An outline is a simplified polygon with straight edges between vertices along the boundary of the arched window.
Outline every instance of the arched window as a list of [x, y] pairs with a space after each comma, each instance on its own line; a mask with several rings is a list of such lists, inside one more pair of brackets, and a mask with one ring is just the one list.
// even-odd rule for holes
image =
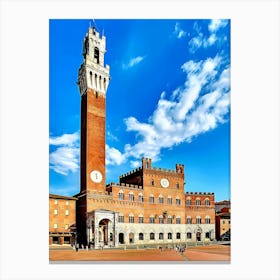
[[192, 224], [192, 217], [191, 216], [187, 216], [187, 224]]
[[141, 192], [138, 197], [138, 202], [143, 202], [144, 201], [143, 194]]
[[[150, 182], [150, 185], [153, 186], [154, 186], [154, 180], [153, 178]], [[148, 163], [147, 162], [147, 164], [148, 164]], [[147, 168], [148, 168], [148, 167], [147, 166]]]
[[164, 202], [164, 199], [162, 195], [159, 195], [158, 199], [158, 203], [161, 204], [165, 203]]
[[196, 218], [196, 224], [201, 224], [201, 218], [202, 217], [198, 216]]
[[160, 215], [159, 218], [159, 224], [164, 224], [164, 219], [162, 215]]
[[118, 223], [119, 222], [120, 223], [124, 223], [124, 215], [121, 213], [119, 213]]
[[97, 64], [99, 64], [99, 50], [96, 46], [94, 49], [94, 59], [95, 59]]
[[176, 200], [176, 205], [179, 206], [180, 205], [180, 201], [181, 201], [179, 197], [177, 197]]
[[129, 201], [134, 201], [134, 194], [135, 193], [131, 192], [129, 194]]
[[200, 206], [201, 205], [201, 201], [200, 198], [196, 198], [196, 206]]
[[167, 201], [168, 204], [172, 204], [172, 197], [170, 196], [168, 196]]
[[180, 216], [177, 216], [176, 219], [176, 224], [180, 224], [181, 223], [181, 219]]
[[134, 223], [134, 216], [131, 212], [131, 214], [129, 214], [129, 223]]
[[124, 194], [122, 190], [120, 190], [118, 194], [119, 201], [120, 200], [124, 200]]
[[172, 216], [169, 215], [167, 219], [167, 223], [170, 224], [172, 224]]
[[141, 213], [138, 217], [138, 223], [144, 223], [144, 218], [142, 214]]
[[205, 204], [206, 206], [210, 206], [210, 202], [209, 198], [206, 198], [205, 200]]
[[186, 205], [192, 205], [192, 202], [190, 197], [187, 197], [186, 201]]
[[153, 215], [149, 217], [149, 222], [153, 224], [154, 224], [155, 220], [154, 216]]
[[139, 240], [144, 240], [144, 234], [143, 233], [139, 233]]
[[205, 219], [205, 224], [210, 224], [211, 221], [209, 216], [206, 216]]
[[150, 195], [149, 199], [149, 203], [154, 204], [154, 196], [152, 195]]
[[105, 92], [107, 87], [106, 78], [104, 78], [104, 79], [104, 90]]
[[168, 240], [171, 240], [172, 238], [172, 233], [169, 232], [168, 235]]
[[152, 231], [150, 234], [150, 240], [154, 240], [155, 239], [155, 235]]
[[176, 183], [175, 186], [176, 189], [179, 189], [179, 183]]
[[176, 234], [176, 239], [181, 239], [181, 235], [178, 231]]
[[192, 233], [191, 232], [187, 232], [187, 239], [192, 239]]
[[159, 240], [163, 240], [164, 235], [163, 235], [162, 231], [160, 234], [159, 232]]

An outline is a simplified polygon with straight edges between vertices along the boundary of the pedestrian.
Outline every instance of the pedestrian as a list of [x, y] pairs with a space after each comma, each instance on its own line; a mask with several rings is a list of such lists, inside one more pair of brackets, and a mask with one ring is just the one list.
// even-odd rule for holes
[[79, 248], [79, 244], [76, 244], [76, 253], [77, 253]]

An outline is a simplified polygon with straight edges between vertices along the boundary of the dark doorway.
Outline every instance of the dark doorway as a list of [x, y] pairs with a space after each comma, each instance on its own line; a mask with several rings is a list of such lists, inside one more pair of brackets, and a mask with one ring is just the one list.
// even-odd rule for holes
[[119, 233], [119, 242], [120, 244], [124, 244], [124, 234], [123, 233]]

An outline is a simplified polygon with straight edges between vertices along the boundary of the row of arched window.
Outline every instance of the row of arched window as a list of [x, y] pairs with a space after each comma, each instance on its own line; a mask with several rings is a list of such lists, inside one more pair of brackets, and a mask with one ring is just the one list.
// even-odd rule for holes
[[[196, 198], [195, 203], [196, 206], [198, 206], [202, 205], [201, 200], [200, 198]], [[186, 205], [192, 205], [192, 201], [190, 197], [187, 197], [186, 201]], [[204, 201], [204, 205], [209, 206], [210, 206], [210, 202], [209, 198], [206, 198]]]
[[[157, 199], [157, 200], [155, 198], [153, 194], [152, 193], [149, 197], [149, 203], [151, 204], [155, 204], [156, 202], [159, 204], [164, 204], [165, 202], [163, 195], [159, 195]], [[121, 200], [125, 200], [125, 195], [123, 191], [124, 190], [120, 190], [118, 194], [118, 199]], [[128, 200], [133, 202], [135, 199], [134, 193], [131, 191], [128, 195]], [[142, 193], [141, 192], [138, 196], [138, 202], [144, 202], [144, 197]], [[173, 203], [171, 195], [166, 198], [166, 202], [167, 204], [171, 204]], [[181, 205], [181, 199], [178, 197], [176, 197], [175, 202], [176, 205]]]
[[[186, 221], [187, 224], [193, 224], [193, 218], [191, 216], [187, 216]], [[204, 221], [205, 224], [210, 224], [211, 222], [211, 220], [209, 216], [207, 216], [209, 215], [205, 216]], [[200, 216], [196, 216], [195, 221], [196, 224], [201, 224], [202, 222], [202, 220]]]
[[97, 90], [106, 91], [107, 87], [107, 83], [106, 78], [102, 78], [102, 77], [100, 74], [99, 76], [96, 74], [93, 75], [92, 71], [89, 72], [90, 78], [90, 86], [96, 89]]
[[[163, 224], [173, 224], [173, 223], [177, 224], [181, 224], [181, 217], [179, 216], [173, 216], [173, 217], [169, 215], [170, 216], [165, 217], [161, 215], [157, 216], [158, 215], [150, 215], [148, 219], [148, 220], [145, 221], [152, 224], [156, 223]], [[138, 215], [138, 219], [136, 220], [134, 216], [135, 215], [131, 213], [128, 217], [128, 223], [144, 223], [144, 217], [142, 214]], [[121, 213], [120, 212], [118, 221], [119, 223], [123, 223], [125, 222], [124, 217], [125, 216]]]

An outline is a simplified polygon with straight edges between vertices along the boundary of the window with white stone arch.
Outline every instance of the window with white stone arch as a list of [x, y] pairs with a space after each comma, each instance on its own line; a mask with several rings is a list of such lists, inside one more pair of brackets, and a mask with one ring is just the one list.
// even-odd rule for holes
[[205, 204], [206, 206], [210, 206], [210, 202], [209, 198], [206, 198], [205, 200]]
[[143, 194], [141, 192], [138, 196], [138, 202], [141, 202], [141, 204], [144, 200]]
[[143, 214], [140, 214], [138, 217], [138, 223], [144, 223], [144, 219]]
[[162, 215], [160, 215], [159, 218], [159, 224], [164, 224], [164, 219]]
[[158, 202], [159, 204], [163, 204], [164, 203], [164, 199], [162, 195], [160, 194], [158, 198]]
[[131, 192], [129, 192], [129, 201], [134, 201], [134, 194], [131, 190]]
[[149, 222], [153, 224], [155, 223], [155, 219], [154, 215], [151, 215], [149, 218]]
[[201, 201], [200, 198], [196, 198], [196, 206], [200, 206], [201, 205]]
[[191, 216], [187, 216], [187, 224], [192, 224], [192, 217]]
[[167, 204], [172, 204], [172, 197], [169, 195], [167, 198]]
[[190, 197], [187, 197], [186, 201], [186, 205], [191, 205], [192, 204], [191, 199]]
[[134, 223], [134, 216], [131, 212], [129, 215], [129, 223]]
[[196, 224], [201, 224], [201, 217], [200, 216], [196, 216]]
[[172, 224], [172, 216], [169, 215], [167, 219], [167, 224]]
[[176, 216], [176, 224], [181, 224], [181, 217], [180, 216]]
[[124, 194], [123, 190], [120, 190], [118, 194], [119, 201], [120, 200], [124, 200]]
[[210, 224], [211, 221], [209, 216], [207, 215], [205, 218], [205, 224]]
[[180, 197], [176, 197], [176, 204], [178, 207], [181, 203]]
[[149, 198], [149, 203], [154, 204], [154, 195], [150, 195]]

